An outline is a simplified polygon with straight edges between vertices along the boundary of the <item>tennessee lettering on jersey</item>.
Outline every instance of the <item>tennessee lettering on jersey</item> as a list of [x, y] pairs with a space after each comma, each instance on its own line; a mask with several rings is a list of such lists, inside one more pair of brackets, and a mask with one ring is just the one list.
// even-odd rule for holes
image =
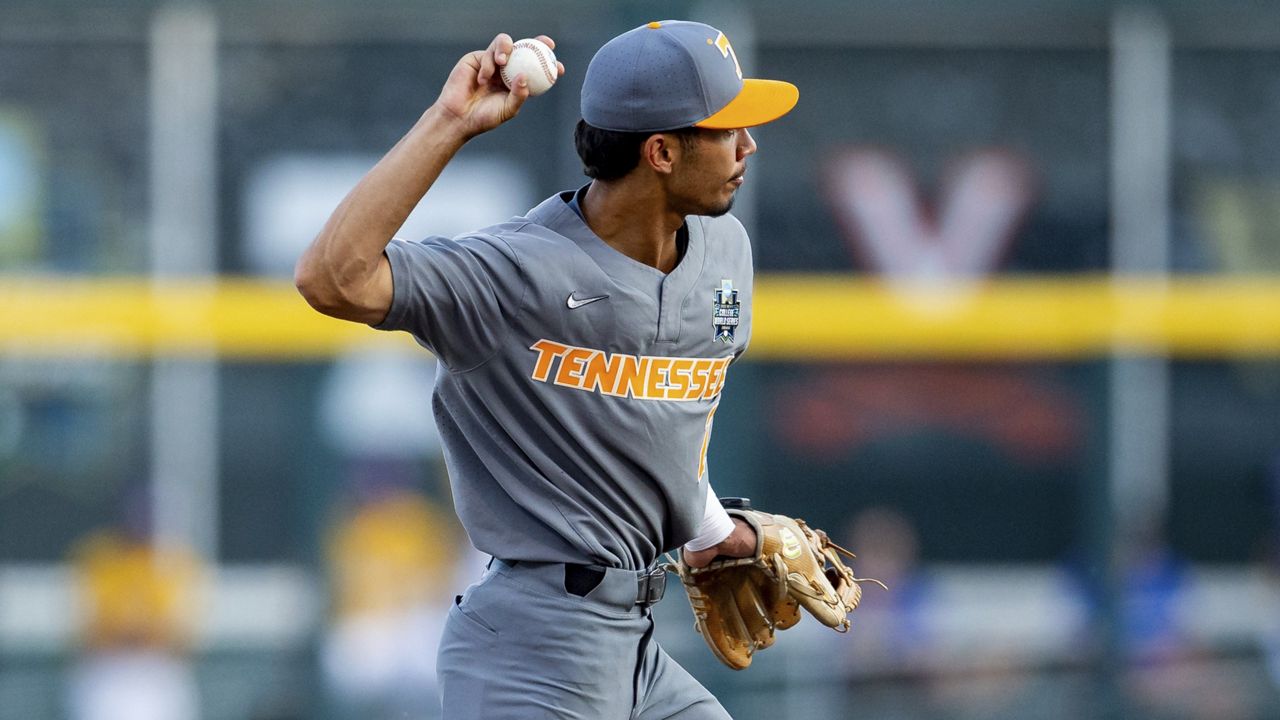
[[646, 400], [687, 401], [713, 399], [720, 393], [725, 383], [727, 367], [731, 358], [687, 358], [631, 355], [573, 346], [542, 339], [529, 348], [538, 354], [530, 377], [535, 381], [612, 396]]

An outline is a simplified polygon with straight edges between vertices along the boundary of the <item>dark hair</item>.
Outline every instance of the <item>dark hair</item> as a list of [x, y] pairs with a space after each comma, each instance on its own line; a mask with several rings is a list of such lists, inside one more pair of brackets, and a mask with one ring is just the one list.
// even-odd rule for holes
[[[631, 172], [639, 163], [641, 148], [644, 142], [657, 132], [620, 132], [597, 128], [579, 119], [574, 134], [575, 147], [583, 165], [584, 174], [590, 178], [606, 181], [619, 179]], [[687, 150], [692, 147], [694, 138], [702, 129], [694, 127], [665, 131], [677, 135], [682, 146]]]

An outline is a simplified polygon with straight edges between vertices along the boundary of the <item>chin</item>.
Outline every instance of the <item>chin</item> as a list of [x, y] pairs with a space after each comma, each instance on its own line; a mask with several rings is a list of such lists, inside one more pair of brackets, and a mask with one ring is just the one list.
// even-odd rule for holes
[[710, 206], [701, 214], [706, 216], [717, 217], [726, 215], [732, 208], [737, 195], [731, 195], [728, 199], [720, 203]]

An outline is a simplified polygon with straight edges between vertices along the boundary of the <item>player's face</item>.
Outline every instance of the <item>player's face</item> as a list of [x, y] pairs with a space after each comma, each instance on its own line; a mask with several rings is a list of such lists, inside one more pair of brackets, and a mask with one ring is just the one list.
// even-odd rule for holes
[[736, 192], [743, 183], [746, 170], [746, 158], [758, 149], [747, 129], [729, 130], [701, 130], [685, 148], [678, 168], [670, 185], [672, 207], [685, 215], [722, 216], [731, 209]]

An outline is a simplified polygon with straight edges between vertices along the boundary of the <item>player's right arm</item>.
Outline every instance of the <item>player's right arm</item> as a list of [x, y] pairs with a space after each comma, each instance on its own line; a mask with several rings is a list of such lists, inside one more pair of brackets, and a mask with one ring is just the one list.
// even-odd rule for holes
[[[384, 249], [451, 159], [469, 139], [494, 128], [514, 117], [530, 93], [521, 75], [515, 88], [508, 90], [498, 73], [514, 48], [510, 35], [498, 34], [486, 49], [468, 53], [454, 66], [438, 98], [410, 130], [347, 195], [295, 266], [295, 283], [300, 293], [316, 310], [337, 318], [376, 325], [387, 316], [393, 297], [392, 273]], [[545, 36], [538, 38], [554, 48], [554, 42]]]

